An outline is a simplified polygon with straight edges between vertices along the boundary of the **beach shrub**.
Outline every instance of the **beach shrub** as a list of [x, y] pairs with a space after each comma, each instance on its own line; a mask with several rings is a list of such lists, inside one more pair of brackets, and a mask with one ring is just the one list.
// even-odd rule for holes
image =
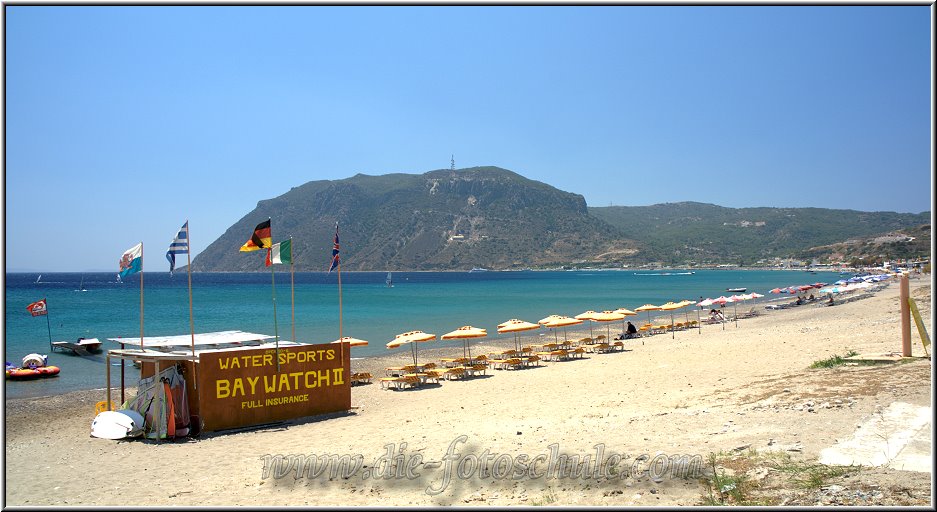
[[830, 368], [843, 365], [849, 362], [845, 359], [859, 354], [857, 352], [850, 349], [844, 356], [834, 355], [826, 359], [813, 362], [810, 366], [810, 368]]

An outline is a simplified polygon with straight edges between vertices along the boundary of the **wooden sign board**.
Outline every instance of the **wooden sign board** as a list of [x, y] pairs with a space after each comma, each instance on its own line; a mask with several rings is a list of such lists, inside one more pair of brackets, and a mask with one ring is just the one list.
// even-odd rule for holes
[[350, 410], [351, 404], [351, 391], [349, 378], [350, 352], [348, 344], [322, 344], [284, 347], [279, 349], [279, 369], [276, 349], [257, 348], [234, 351], [208, 352], [199, 355], [198, 385], [200, 413], [204, 431], [210, 431], [241, 427], [326, 413]]

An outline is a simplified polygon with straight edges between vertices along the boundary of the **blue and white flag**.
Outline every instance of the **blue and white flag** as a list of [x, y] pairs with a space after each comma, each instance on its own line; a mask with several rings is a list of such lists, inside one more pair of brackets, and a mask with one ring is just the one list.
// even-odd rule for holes
[[166, 257], [170, 265], [169, 270], [171, 276], [175, 266], [175, 255], [180, 254], [188, 254], [189, 250], [188, 231], [188, 223], [187, 221], [180, 229], [176, 236], [172, 241], [166, 254]]

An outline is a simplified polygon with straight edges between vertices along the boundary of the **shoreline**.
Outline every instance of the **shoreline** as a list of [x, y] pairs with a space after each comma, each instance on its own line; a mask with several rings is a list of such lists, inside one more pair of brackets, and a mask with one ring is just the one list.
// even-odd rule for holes
[[[375, 353], [351, 357], [354, 372], [355, 362], [364, 367], [382, 369], [388, 366], [395, 366], [412, 362], [409, 347], [403, 347], [391, 352]], [[764, 307], [781, 301], [794, 301], [797, 296], [785, 293], [780, 295], [766, 294], [761, 298], [742, 302], [735, 306], [728, 304], [721, 308], [727, 318], [734, 315], [736, 308], [740, 314], [754, 307], [759, 315], [776, 314], [776, 311], [768, 311]], [[424, 352], [427, 358], [453, 357], [456, 352], [460, 350], [459, 340], [439, 340], [441, 333], [437, 333], [437, 339], [429, 343], [421, 343], [417, 349], [422, 361]], [[503, 350], [513, 347], [513, 336], [509, 334], [502, 334], [492, 331], [488, 337], [469, 340], [473, 349], [477, 345], [483, 350]], [[543, 328], [520, 333], [520, 340], [526, 344], [540, 344], [548, 342], [547, 338], [552, 336], [551, 329]], [[4, 389], [4, 397], [8, 400], [37, 399], [84, 391], [105, 390], [103, 382], [94, 387], [76, 388], [59, 393], [31, 396], [9, 396], [8, 390]], [[707, 316], [703, 313], [716, 306], [701, 308], [691, 306], [674, 312], [674, 321], [680, 321], [687, 316], [684, 311], [688, 312], [689, 320], [695, 320], [694, 312], [700, 310], [699, 320], [705, 321]], [[591, 336], [588, 320], [583, 323], [565, 328], [568, 338], [572, 340]], [[655, 310], [650, 312], [650, 323], [670, 323], [670, 314]], [[640, 325], [648, 321], [648, 312], [642, 312], [635, 316], [628, 316], [625, 320]], [[611, 337], [620, 334], [622, 327], [622, 321], [614, 321], [610, 323]], [[596, 335], [605, 334], [606, 326], [604, 322], [592, 325]], [[886, 287], [880, 293], [897, 288], [894, 279], [885, 281]], [[703, 329], [718, 328], [720, 324], [704, 324]], [[815, 303], [808, 303], [804, 307], [812, 308], [820, 304], [819, 298]], [[128, 368], [128, 377], [131, 382], [136, 382], [131, 376], [134, 370]], [[734, 325], [732, 320], [726, 320], [727, 329]], [[374, 342], [373, 347], [381, 347], [385, 342]], [[97, 357], [104, 357], [106, 350], [93, 355]], [[436, 346], [441, 342], [446, 342], [450, 346], [442, 347]], [[840, 296], [846, 298], [857, 293]], [[918, 280], [913, 278], [910, 282], [914, 283]], [[379, 376], [372, 371], [372, 375]]]
[[[725, 327], [704, 325], [701, 332], [681, 331], [626, 342], [626, 350], [519, 370], [488, 370], [487, 375], [399, 391], [381, 389], [379, 382], [352, 387], [352, 410], [347, 413], [312, 417], [244, 431], [222, 431], [176, 442], [110, 441], [88, 436], [99, 391], [76, 391], [44, 398], [8, 399], [6, 419], [7, 503], [14, 506], [58, 505], [255, 506], [363, 505], [470, 506], [545, 505], [677, 506], [701, 504], [707, 490], [697, 478], [648, 478], [639, 475], [594, 479], [455, 477], [439, 495], [428, 491], [444, 482], [440, 463], [454, 443], [461, 454], [500, 454], [511, 457], [550, 455], [553, 445], [562, 454], [591, 454], [600, 443], [608, 453], [627, 455], [629, 464], [640, 454], [699, 455], [704, 461], [711, 453], [782, 453], [808, 464], [823, 450], [853, 435], [859, 426], [895, 401], [929, 408], [932, 400], [932, 368], [915, 337], [912, 360], [903, 364], [809, 369], [811, 363], [851, 349], [865, 354], [899, 351], [897, 286], [889, 286], [872, 297], [831, 307], [805, 307], [767, 312]], [[271, 477], [268, 464], [277, 454], [360, 454], [369, 469], [388, 448], [410, 461], [419, 456], [416, 478]], [[864, 468], [859, 476], [889, 493], [889, 481], [931, 498], [929, 474], [890, 468]], [[352, 371], [369, 371], [378, 379], [386, 367], [410, 361], [409, 351], [353, 361]], [[930, 281], [911, 280], [911, 290], [927, 323], [931, 321]], [[472, 343], [473, 355], [513, 345], [512, 339]], [[460, 348], [420, 349], [420, 362], [461, 353]], [[568, 332], [572, 339], [589, 329], [580, 325]], [[856, 480], [836, 480], [836, 484], [849, 487]], [[83, 469], [93, 466], [102, 469], [89, 474]]]

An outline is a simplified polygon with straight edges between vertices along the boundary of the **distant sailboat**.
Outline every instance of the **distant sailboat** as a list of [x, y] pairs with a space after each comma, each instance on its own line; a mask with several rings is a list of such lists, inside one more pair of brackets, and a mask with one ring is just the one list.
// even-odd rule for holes
[[391, 272], [388, 272], [386, 278], [386, 283], [387, 287], [393, 287], [393, 283], [392, 274]]
[[39, 283], [41, 279], [41, 274], [39, 274], [39, 276], [37, 278], [36, 283]]
[[84, 276], [82, 275], [79, 287], [79, 289], [75, 291], [88, 291], [84, 288], [83, 283]]

